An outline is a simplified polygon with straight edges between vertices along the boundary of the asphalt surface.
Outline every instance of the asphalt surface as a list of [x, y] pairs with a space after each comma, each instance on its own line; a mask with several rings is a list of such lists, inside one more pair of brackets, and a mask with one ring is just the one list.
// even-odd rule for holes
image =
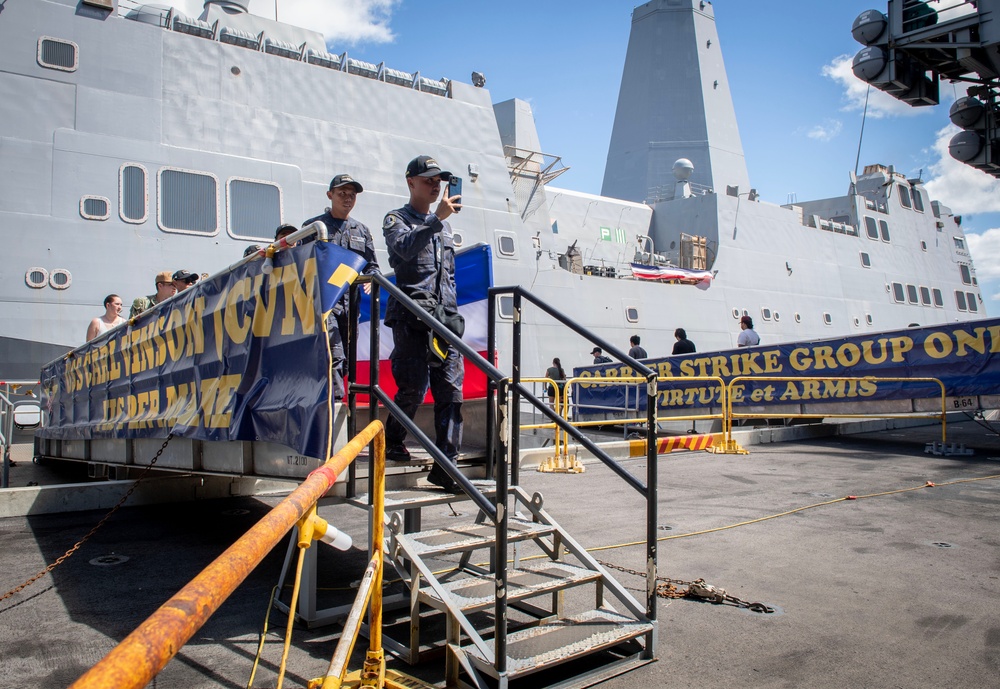
[[[685, 581], [701, 578], [744, 600], [764, 602], [777, 610], [771, 615], [684, 599], [660, 599], [658, 661], [604, 684], [616, 687], [1000, 687], [1000, 440], [992, 430], [970, 422], [949, 427], [949, 438], [975, 450], [974, 456], [936, 456], [924, 453], [925, 443], [940, 439], [934, 427], [752, 447], [750, 456], [679, 452], [659, 459], [659, 575]], [[121, 510], [70, 559], [25, 590], [0, 603], [0, 687], [68, 686], [262, 516], [279, 498], [243, 498]], [[166, 667], [151, 687], [245, 687], [257, 649], [258, 637], [285, 552], [280, 545]], [[581, 475], [521, 474], [524, 488], [544, 494], [546, 509], [587, 548], [631, 543], [644, 537], [644, 507], [638, 495], [606, 468], [592, 463]], [[0, 519], [0, 595], [42, 569], [88, 532], [103, 512]], [[346, 505], [323, 507], [322, 514], [355, 538], [355, 547], [345, 555], [326, 549], [319, 551], [323, 605], [348, 601], [364, 566], [365, 511]], [[285, 686], [300, 686], [324, 673], [340, 630], [337, 625], [315, 630], [295, 629]], [[275, 610], [254, 687], [274, 687], [285, 617]], [[644, 547], [631, 545], [594, 552], [604, 562], [643, 571]], [[445, 506], [426, 511], [425, 528], [469, 518], [467, 504], [456, 503], [457, 517]], [[391, 657], [389, 667], [431, 679], [440, 679], [441, 660], [414, 669]], [[619, 581], [638, 592], [645, 586], [641, 577], [623, 573]], [[630, 471], [645, 476], [645, 459], [627, 460]], [[744, 522], [753, 523], [701, 535], [688, 534]], [[754, 520], [813, 505], [817, 506], [759, 522]]]

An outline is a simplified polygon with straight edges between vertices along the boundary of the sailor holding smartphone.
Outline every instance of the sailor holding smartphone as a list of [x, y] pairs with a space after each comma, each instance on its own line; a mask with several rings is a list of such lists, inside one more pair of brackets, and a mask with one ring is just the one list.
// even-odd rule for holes
[[[405, 176], [409, 193], [409, 203], [385, 216], [383, 228], [390, 266], [395, 272], [397, 286], [411, 298], [440, 305], [447, 311], [457, 314], [457, 296], [455, 280], [455, 252], [452, 229], [446, 219], [460, 210], [460, 194], [448, 192], [441, 196], [442, 185], [454, 177], [429, 156], [419, 156], [408, 163]], [[462, 387], [464, 376], [463, 359], [454, 347], [449, 346], [435, 354], [428, 329], [397, 300], [390, 298], [387, 305], [385, 324], [393, 329], [394, 348], [390, 357], [392, 372], [398, 388], [394, 401], [412, 420], [429, 387], [434, 401], [435, 444], [452, 463], [456, 460], [460, 450], [462, 435]], [[387, 459], [406, 462], [411, 457], [403, 444], [407, 432], [398, 421], [391, 417], [386, 424]], [[460, 492], [458, 485], [436, 462], [427, 480], [451, 492]], [[431, 205], [436, 202], [436, 209], [431, 213]]]

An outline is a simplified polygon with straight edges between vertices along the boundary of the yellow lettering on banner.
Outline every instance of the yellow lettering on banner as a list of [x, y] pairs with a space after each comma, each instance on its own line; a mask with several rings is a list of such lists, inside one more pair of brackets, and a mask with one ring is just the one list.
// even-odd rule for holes
[[876, 381], [868, 379], [859, 379], [859, 393], [861, 396], [868, 397], [873, 396], [877, 391], [877, 385]]
[[159, 390], [153, 390], [129, 396], [127, 413], [128, 421], [127, 428], [132, 429], [141, 429], [153, 427], [152, 419], [159, 415]]
[[808, 349], [804, 348], [794, 348], [789, 355], [789, 362], [793, 369], [800, 371], [805, 371], [809, 369], [812, 364], [812, 358], [808, 356]]
[[226, 292], [222, 293], [212, 312], [213, 319], [215, 345], [217, 357], [221, 360], [222, 356], [224, 342], [223, 341], [224, 324], [223, 323], [225, 304], [228, 296]]
[[[585, 379], [594, 377], [592, 372], [588, 371], [582, 371], [579, 377]], [[594, 386], [586, 382], [582, 382], [577, 384], [582, 388], [586, 389]]]
[[123, 374], [127, 377], [131, 375], [131, 363], [128, 351], [129, 335], [127, 331], [118, 342], [119, 355], [121, 362], [121, 367], [123, 370]]
[[765, 360], [765, 366], [764, 373], [766, 374], [782, 372], [783, 368], [779, 361], [780, 350], [770, 350], [763, 353], [763, 356]]
[[967, 347], [972, 349], [980, 354], [985, 354], [986, 350], [985, 335], [986, 329], [981, 327], [974, 330], [975, 336], [963, 330], [956, 330], [955, 334], [957, 342], [957, 356], [967, 356]]
[[741, 403], [744, 399], [744, 395], [746, 388], [746, 384], [742, 384], [738, 385], [732, 386], [730, 394], [731, 396], [731, 400], [734, 404], [737, 403]]
[[671, 377], [671, 366], [670, 362], [663, 361], [656, 364], [658, 377]]
[[167, 386], [166, 391], [167, 404], [165, 414], [166, 421], [168, 425], [192, 426], [197, 424], [198, 408], [193, 394], [194, 384], [184, 383], [176, 386]]
[[200, 413], [204, 427], [211, 428], [229, 428], [231, 413], [226, 410], [232, 399], [234, 392], [238, 387], [241, 379], [241, 375], [227, 375], [219, 378], [202, 381], [201, 388]]
[[837, 360], [842, 367], [852, 367], [859, 363], [861, 359], [861, 349], [854, 343], [848, 342], [841, 345], [837, 351]]
[[836, 363], [833, 357], [833, 348], [829, 346], [818, 346], [813, 349], [815, 360], [814, 366], [815, 370], [836, 369]]
[[988, 330], [991, 342], [990, 353], [996, 353], [1000, 352], [1000, 326], [989, 326]]
[[162, 331], [165, 324], [165, 316], [160, 316], [155, 323], [151, 325], [151, 333], [156, 352], [155, 361], [155, 365], [158, 369], [165, 363], [167, 355], [166, 343], [162, 335]]
[[241, 344], [245, 341], [250, 330], [251, 319], [240, 313], [240, 305], [249, 299], [251, 282], [248, 276], [237, 281], [229, 291], [226, 297], [224, 322], [227, 336], [236, 344]]
[[[868, 341], [863, 342], [862, 347], [862, 353], [866, 363], [874, 365], [880, 364], [886, 361], [888, 354], [888, 349], [887, 345], [888, 341], [886, 338], [881, 338], [876, 341], [878, 342]], [[874, 347], [877, 342], [880, 348], [880, 355], [876, 356], [874, 352]]]
[[266, 298], [262, 287], [264, 274], [255, 275], [253, 291], [255, 295], [255, 305], [252, 326], [252, 330], [255, 337], [265, 337], [270, 335], [277, 301], [277, 293], [278, 281], [270, 278], [267, 283], [267, 294]]
[[694, 376], [696, 375], [694, 367], [697, 360], [693, 359], [689, 359], [681, 362], [680, 367], [680, 371], [682, 376]]
[[186, 306], [184, 312], [186, 347], [185, 352], [186, 356], [204, 353], [204, 324], [203, 320], [206, 300], [202, 295], [193, 299], [192, 303]]
[[907, 336], [902, 336], [900, 337], [889, 338], [890, 345], [892, 346], [893, 352], [892, 361], [896, 363], [904, 362], [905, 358], [905, 354], [913, 348], [913, 339]]
[[180, 309], [172, 309], [169, 314], [166, 325], [165, 338], [167, 348], [171, 361], [176, 362], [184, 355], [185, 341], [184, 320], [184, 316]]
[[282, 284], [284, 289], [285, 305], [285, 316], [282, 322], [282, 335], [290, 335], [295, 332], [296, 312], [301, 323], [303, 334], [310, 335], [315, 331], [316, 323], [314, 308], [315, 289], [317, 278], [316, 259], [311, 257], [304, 262], [304, 271], [300, 280], [295, 263], [284, 267], [282, 275]]
[[927, 336], [924, 343], [924, 350], [927, 355], [935, 359], [941, 359], [950, 355], [953, 350], [953, 341], [946, 333], [936, 332]]
[[152, 332], [155, 325], [155, 321], [150, 323], [141, 329], [139, 342], [141, 351], [141, 366], [140, 371], [145, 371], [149, 370], [155, 366], [155, 353]]
[[761, 356], [761, 352], [752, 352], [750, 353], [743, 353], [739, 355], [739, 363], [738, 366], [734, 358], [733, 375], [761, 375], [766, 371], [757, 363], [757, 359]]

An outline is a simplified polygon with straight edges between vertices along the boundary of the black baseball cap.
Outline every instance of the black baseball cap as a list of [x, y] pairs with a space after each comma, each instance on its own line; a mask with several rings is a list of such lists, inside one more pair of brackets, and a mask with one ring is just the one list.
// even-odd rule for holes
[[298, 228], [293, 225], [287, 224], [282, 224], [276, 229], [275, 234], [275, 241], [294, 232], [298, 231]]
[[330, 190], [348, 185], [352, 185], [357, 193], [360, 193], [364, 191], [362, 185], [356, 181], [348, 174], [337, 174], [332, 180], [329, 187]]
[[197, 281], [199, 277], [198, 274], [181, 269], [174, 272], [172, 276], [172, 280], [177, 281], [191, 282], [192, 283]]
[[452, 173], [442, 170], [436, 160], [429, 156], [418, 156], [409, 162], [406, 171], [406, 177], [428, 177], [439, 176], [446, 181], [451, 178]]
[[602, 349], [598, 347], [594, 347], [591, 353], [593, 355], [597, 355], [602, 354]]

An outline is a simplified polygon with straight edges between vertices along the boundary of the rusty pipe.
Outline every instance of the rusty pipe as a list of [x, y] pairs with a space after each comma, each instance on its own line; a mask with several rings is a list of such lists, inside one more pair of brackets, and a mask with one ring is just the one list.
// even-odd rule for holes
[[321, 467], [309, 474], [305, 481], [221, 555], [161, 607], [107, 655], [71, 685], [71, 689], [139, 689], [146, 686], [180, 649], [201, 627], [290, 529], [334, 484], [338, 476], [383, 429], [381, 422], [373, 421]]

